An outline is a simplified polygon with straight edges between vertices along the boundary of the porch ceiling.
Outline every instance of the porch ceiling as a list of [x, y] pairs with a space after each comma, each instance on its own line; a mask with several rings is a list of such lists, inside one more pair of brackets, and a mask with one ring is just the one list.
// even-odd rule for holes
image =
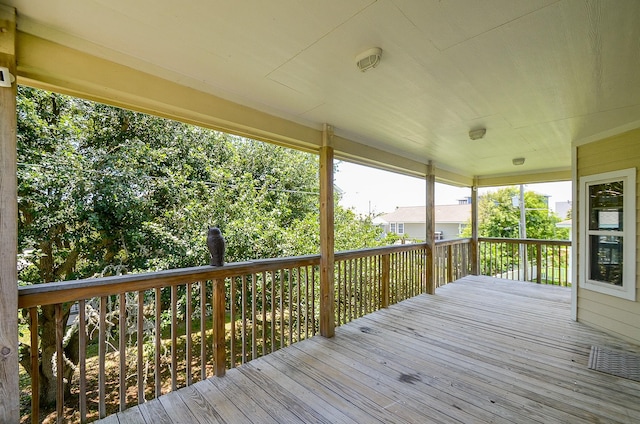
[[[316, 135], [324, 123], [332, 124], [339, 139], [336, 156], [386, 166], [392, 156], [395, 169], [417, 174], [428, 161], [459, 184], [476, 175], [488, 181], [495, 176], [529, 174], [569, 177], [572, 143], [640, 125], [640, 2], [633, 0], [604, 1], [546, 0], [427, 1], [423, 0], [223, 1], [119, 0], [0, 0], [18, 11], [18, 28], [23, 38], [50, 41], [106, 61], [227, 101], [242, 111], [227, 126], [213, 122], [210, 126], [271, 140], [298, 139], [308, 148], [321, 141]], [[38, 65], [37, 51], [26, 52], [18, 47], [19, 76], [23, 83], [45, 86], [140, 109], [154, 108], [103, 94], [115, 89], [117, 78], [107, 68], [82, 89], [73, 89], [74, 71], [53, 73], [54, 64]], [[363, 74], [356, 68], [354, 56], [373, 46], [383, 50], [380, 66]], [[278, 118], [281, 125], [265, 130], [255, 112]], [[468, 131], [479, 127], [488, 129], [483, 140], [470, 141]], [[156, 111], [181, 119], [181, 113], [158, 107]], [[522, 167], [511, 164], [514, 157], [527, 158]], [[213, 107], [201, 115], [219, 113]], [[208, 122], [184, 115], [185, 120]], [[96, 74], [95, 66], [85, 74]]]

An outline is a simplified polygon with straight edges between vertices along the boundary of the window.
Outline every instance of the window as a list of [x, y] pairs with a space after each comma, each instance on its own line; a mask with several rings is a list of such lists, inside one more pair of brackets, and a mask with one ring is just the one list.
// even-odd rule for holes
[[390, 227], [389, 232], [392, 233], [400, 234], [404, 234], [404, 223], [390, 223]]
[[580, 179], [581, 195], [580, 201], [582, 206], [580, 235], [581, 257], [581, 286], [587, 289], [635, 301], [635, 233], [635, 206], [636, 172], [635, 168], [625, 170], [589, 176]]

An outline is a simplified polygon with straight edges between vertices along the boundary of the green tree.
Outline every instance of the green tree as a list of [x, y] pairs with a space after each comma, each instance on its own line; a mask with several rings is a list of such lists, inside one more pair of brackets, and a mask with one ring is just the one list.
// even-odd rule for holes
[[[512, 197], [519, 197], [519, 189], [515, 187], [507, 187], [486, 194], [481, 197], [478, 204], [479, 226], [479, 237], [519, 238], [520, 209], [513, 206]], [[528, 191], [524, 194], [526, 231], [527, 238], [538, 239], [568, 239], [568, 230], [555, 227], [561, 219], [549, 211], [545, 197], [532, 191]], [[463, 237], [470, 237], [472, 227], [468, 224], [463, 233]]]
[[[18, 236], [20, 259], [19, 283], [23, 285], [208, 264], [208, 253], [205, 242], [207, 226], [220, 226], [227, 241], [227, 262], [253, 259], [319, 253], [318, 161], [317, 156], [155, 117], [29, 88], [19, 87], [18, 96]], [[40, 399], [44, 405], [55, 402], [56, 386], [52, 360], [55, 354], [55, 313], [53, 307], [46, 306], [39, 309]], [[380, 245], [379, 230], [369, 222], [359, 220], [353, 212], [336, 206], [336, 245], [339, 250]], [[69, 382], [78, 361], [76, 332], [65, 338], [65, 377]], [[29, 373], [30, 346], [21, 345], [21, 362]], [[71, 305], [63, 305], [63, 319], [66, 323]]]

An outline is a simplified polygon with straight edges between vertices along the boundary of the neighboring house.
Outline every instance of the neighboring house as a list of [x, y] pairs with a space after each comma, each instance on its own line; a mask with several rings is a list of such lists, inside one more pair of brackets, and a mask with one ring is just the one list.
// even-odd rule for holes
[[[426, 206], [412, 206], [410, 207], [399, 207], [393, 212], [381, 215], [377, 218], [377, 222], [383, 227], [385, 233], [394, 233], [412, 239], [424, 240], [426, 231]], [[463, 229], [468, 225], [471, 215], [471, 204], [465, 202], [464, 204], [448, 205], [435, 205], [435, 224], [436, 240], [458, 238]]]
[[570, 211], [572, 207], [572, 202], [570, 201], [564, 201], [560, 202], [556, 202], [555, 205], [555, 212], [557, 216], [563, 220], [568, 218], [568, 214]]

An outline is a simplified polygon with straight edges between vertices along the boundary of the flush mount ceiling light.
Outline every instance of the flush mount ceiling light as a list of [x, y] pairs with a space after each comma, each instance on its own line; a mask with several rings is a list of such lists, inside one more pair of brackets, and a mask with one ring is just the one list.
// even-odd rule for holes
[[376, 47], [367, 50], [356, 56], [355, 58], [358, 69], [363, 72], [376, 67], [380, 62], [382, 52], [381, 48]]
[[471, 140], [475, 140], [482, 139], [486, 133], [486, 128], [480, 128], [478, 129], [470, 130], [469, 133], [469, 137]]
[[525, 158], [524, 157], [520, 157], [518, 158], [514, 158], [512, 161], [513, 165], [517, 166], [522, 165], [524, 164], [525, 160]]

